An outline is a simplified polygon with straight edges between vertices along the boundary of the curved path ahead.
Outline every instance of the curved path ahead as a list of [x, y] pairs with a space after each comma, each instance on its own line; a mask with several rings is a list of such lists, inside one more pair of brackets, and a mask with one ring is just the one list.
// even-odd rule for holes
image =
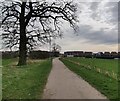
[[71, 71], [57, 58], [56, 57], [53, 61], [53, 67], [50, 74], [48, 78], [48, 81], [44, 90], [43, 97], [43, 99], [107, 99], [106, 97], [99, 92], [89, 84], [80, 77], [79, 77]]

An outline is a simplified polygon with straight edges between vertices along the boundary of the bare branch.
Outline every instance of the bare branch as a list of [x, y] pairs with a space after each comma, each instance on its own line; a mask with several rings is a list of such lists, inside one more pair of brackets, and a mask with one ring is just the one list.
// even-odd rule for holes
[[[77, 21], [75, 13], [77, 9], [76, 5], [71, 2], [61, 2], [57, 1], [50, 4], [49, 3], [44, 1], [38, 2], [21, 2], [11, 1], [8, 5], [4, 3], [2, 9], [3, 18], [2, 22], [4, 31], [9, 33], [5, 33], [2, 35], [4, 39], [8, 39], [9, 41], [7, 41], [13, 43], [10, 40], [16, 41], [15, 43], [11, 45], [11, 47], [16, 45], [19, 44], [17, 40], [19, 40], [22, 33], [20, 33], [21, 26], [25, 26], [25, 31], [27, 39], [27, 43], [29, 47], [34, 47], [32, 46], [37, 45], [38, 41], [41, 43], [45, 43], [49, 40], [48, 36], [59, 37], [61, 36], [61, 32], [60, 30], [61, 26], [60, 25], [62, 22], [64, 20], [68, 22], [71, 24], [69, 25], [75, 29], [76, 25], [75, 22]], [[21, 21], [23, 21], [23, 23], [20, 24]], [[12, 39], [10, 38], [15, 37]], [[39, 21], [39, 26], [38, 24]], [[62, 18], [63, 20], [61, 20]], [[46, 39], [45, 37], [46, 35]]]

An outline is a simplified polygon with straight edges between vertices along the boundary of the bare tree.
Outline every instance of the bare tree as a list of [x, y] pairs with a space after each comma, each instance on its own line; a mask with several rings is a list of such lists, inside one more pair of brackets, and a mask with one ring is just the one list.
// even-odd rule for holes
[[27, 50], [34, 47], [34, 46], [38, 44], [38, 42], [43, 43], [47, 42], [47, 40], [46, 36], [50, 35], [54, 37], [58, 37], [61, 35], [60, 31], [60, 27], [61, 21], [65, 20], [71, 24], [69, 25], [75, 29], [76, 21], [77, 21], [76, 16], [76, 9], [77, 11], [76, 5], [72, 2], [59, 2], [57, 1], [50, 3], [45, 0], [41, 0], [41, 2], [30, 2], [32, 1], [27, 2], [15, 1], [11, 1], [3, 2], [2, 5], [2, 27], [4, 31], [4, 32], [2, 35], [4, 41], [6, 46], [10, 48], [17, 47], [19, 48], [19, 60], [18, 65], [25, 65], [26, 63], [27, 57], [26, 59]]
[[61, 50], [61, 46], [57, 45], [59, 44], [53, 43], [52, 46], [52, 52], [60, 52]]

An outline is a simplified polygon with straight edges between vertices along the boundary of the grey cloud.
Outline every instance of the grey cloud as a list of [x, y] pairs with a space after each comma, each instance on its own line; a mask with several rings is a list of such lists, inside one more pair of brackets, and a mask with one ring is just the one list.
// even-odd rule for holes
[[[93, 27], [95, 26], [89, 25], [83, 25], [79, 24], [80, 32], [78, 32], [79, 37], [77, 37], [75, 38], [79, 40], [82, 39], [86, 39], [87, 41], [88, 42], [96, 44], [117, 44], [118, 42], [117, 27], [118, 23], [117, 25], [118, 19], [118, 3], [116, 2], [107, 2], [104, 6], [104, 14], [106, 14], [101, 16], [108, 16], [108, 18], [106, 18], [104, 22], [111, 25], [116, 26], [116, 28], [115, 29], [111, 29], [109, 32], [105, 31], [107, 29], [103, 28], [105, 29], [101, 29], [97, 31], [93, 30]], [[89, 6], [89, 8], [91, 11], [91, 15], [90, 17], [94, 20], [101, 20], [100, 18], [100, 14], [98, 17], [98, 7], [100, 7], [100, 3], [102, 2], [91, 2]], [[87, 7], [87, 4], [86, 5]]]
[[[107, 2], [104, 6], [104, 11], [102, 12], [106, 12], [104, 13], [108, 14], [109, 18], [106, 19], [106, 22], [116, 24], [118, 21], [118, 2]], [[101, 2], [92, 2], [90, 8], [88, 8], [92, 10], [92, 12], [91, 17], [96, 20], [101, 20], [99, 15], [97, 14], [99, 14], [98, 10], [98, 6], [99, 6]]]
[[113, 31], [107, 32], [104, 31], [104, 29], [98, 30], [100, 31], [95, 31], [90, 27], [92, 26], [87, 26], [83, 25], [80, 27], [79, 38], [79, 39], [83, 39], [83, 38], [87, 40], [87, 42], [93, 43], [96, 44], [117, 44], [118, 43], [118, 39], [117, 32]]
[[101, 2], [92, 2], [90, 8], [90, 9], [95, 11], [96, 9], [97, 11], [98, 6], [100, 3]]
[[99, 19], [98, 12], [97, 14], [98, 7], [100, 3], [101, 2], [91, 2], [91, 4], [89, 8], [91, 11], [92, 9], [92, 12], [91, 17], [96, 20]]
[[116, 2], [109, 2], [105, 5], [109, 7], [109, 9], [105, 12], [111, 12], [111, 17], [109, 21], [113, 23], [114, 24], [118, 22], [118, 3]]
[[118, 20], [120, 23], [120, 2], [118, 2]]

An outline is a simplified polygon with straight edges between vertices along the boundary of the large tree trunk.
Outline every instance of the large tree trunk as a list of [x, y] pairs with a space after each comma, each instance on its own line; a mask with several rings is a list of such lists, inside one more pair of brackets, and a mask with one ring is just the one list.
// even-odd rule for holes
[[18, 64], [19, 66], [22, 65], [26, 65], [27, 56], [27, 52], [26, 41], [26, 37], [25, 28], [21, 27], [21, 31], [20, 40], [19, 53], [19, 60]]
[[[27, 55], [26, 41], [26, 35], [25, 37], [20, 39], [20, 43], [19, 52], [19, 60], [18, 64], [19, 66], [22, 65], [26, 65]], [[24, 35], [23, 34], [23, 36], [24, 36]]]
[[24, 65], [26, 65], [27, 57], [27, 49], [26, 42], [27, 44], [26, 31], [25, 19], [24, 14], [25, 16], [25, 4], [27, 3], [23, 2], [21, 8], [20, 22], [20, 39], [19, 52], [19, 60], [18, 64], [19, 66]]

